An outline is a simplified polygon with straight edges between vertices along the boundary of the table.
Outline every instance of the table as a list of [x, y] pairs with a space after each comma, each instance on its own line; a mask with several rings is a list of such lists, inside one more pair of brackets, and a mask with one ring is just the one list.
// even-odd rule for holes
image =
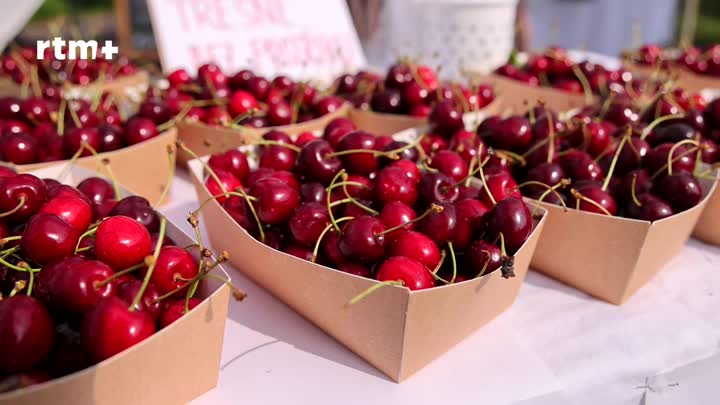
[[[227, 265], [235, 284], [249, 294], [244, 302], [230, 302], [218, 387], [193, 401], [193, 405], [256, 404], [342, 404], [346, 405], [395, 404], [461, 404], [466, 403], [532, 405], [600, 404], [605, 405], [709, 404], [720, 391], [716, 382], [720, 370], [720, 250], [692, 239], [681, 255], [671, 262], [663, 272], [622, 307], [604, 303], [534, 272], [530, 272], [517, 300], [511, 309], [400, 385], [395, 383], [265, 291]], [[199, 206], [188, 174], [180, 171], [174, 180], [171, 203], [160, 210], [187, 232], [192, 231], [184, 216]]]

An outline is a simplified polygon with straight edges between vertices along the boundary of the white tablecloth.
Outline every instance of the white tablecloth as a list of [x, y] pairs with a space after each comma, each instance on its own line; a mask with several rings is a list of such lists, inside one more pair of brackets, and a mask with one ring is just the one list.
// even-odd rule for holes
[[[720, 374], [720, 249], [691, 240], [684, 252], [624, 306], [618, 307], [601, 302], [531, 271], [515, 304], [510, 310], [403, 383], [397, 385], [333, 339], [236, 271], [229, 269], [235, 283], [250, 295], [244, 303], [231, 301], [225, 336], [219, 386], [192, 403], [197, 405], [248, 404], [341, 404], [345, 405], [394, 404], [506, 404], [539, 405], [594, 404], [602, 405], [709, 404], [719, 403], [717, 378]], [[186, 173], [179, 173], [174, 182], [171, 204], [162, 209], [163, 213], [190, 232], [184, 215], [198, 207], [195, 193]]]

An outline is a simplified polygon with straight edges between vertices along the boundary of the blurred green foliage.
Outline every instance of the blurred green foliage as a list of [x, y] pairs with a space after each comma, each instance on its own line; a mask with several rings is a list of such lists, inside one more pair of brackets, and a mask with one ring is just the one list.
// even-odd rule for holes
[[32, 19], [34, 21], [39, 21], [63, 15], [70, 15], [82, 12], [108, 10], [112, 8], [113, 4], [113, 0], [45, 0], [43, 4], [34, 15]]
[[699, 45], [707, 45], [716, 43], [720, 43], [720, 1], [716, 0], [702, 0], [700, 7], [700, 14], [698, 18], [696, 32], [695, 43]]

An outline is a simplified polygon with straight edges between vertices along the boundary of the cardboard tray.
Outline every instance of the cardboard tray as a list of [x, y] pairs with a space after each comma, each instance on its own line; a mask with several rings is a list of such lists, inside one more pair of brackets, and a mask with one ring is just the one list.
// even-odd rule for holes
[[[184, 404], [206, 392], [217, 385], [230, 292], [226, 285], [207, 279], [198, 290], [198, 296], [204, 298], [202, 303], [180, 319], [144, 341], [96, 365], [70, 375], [44, 383], [0, 395], [0, 405], [92, 405], [96, 404], [115, 405], [133, 404], [137, 405]], [[181, 247], [195, 242], [172, 223], [167, 224], [167, 234]], [[65, 184], [75, 184], [96, 173], [80, 168], [73, 168]], [[63, 166], [56, 166], [31, 172], [40, 177], [57, 177]], [[225, 271], [219, 267], [213, 271], [220, 275]], [[127, 190], [123, 190], [124, 196], [129, 194]]]
[[692, 236], [705, 242], [715, 245], [720, 246], [720, 188], [716, 184], [714, 192], [710, 196], [704, 209], [693, 231]]
[[533, 269], [598, 298], [617, 305], [625, 303], [633, 294], [650, 280], [674, 256], [682, 250], [711, 195], [716, 193], [716, 181], [702, 181], [706, 196], [698, 205], [686, 211], [655, 222], [651, 222], [597, 214], [571, 209], [566, 212], [561, 207], [545, 203], [540, 204], [549, 211], [546, 225], [532, 261]]
[[[161, 202], [158, 201], [165, 185], [170, 180], [170, 167], [167, 150], [170, 146], [174, 151], [177, 133], [174, 127], [154, 138], [144, 142], [113, 151], [101, 153], [96, 156], [81, 157], [77, 161], [77, 165], [107, 175], [107, 169], [101, 162], [104, 158], [109, 160], [111, 169], [117, 181], [134, 193], [144, 197], [152, 204], [169, 202], [167, 199]], [[18, 172], [23, 173], [58, 165], [66, 165], [68, 160], [21, 165], [4, 164], [12, 167]]]
[[[487, 74], [471, 71], [466, 71], [472, 80], [492, 84], [499, 102], [495, 108], [502, 113], [508, 110], [515, 113], [524, 113], [527, 109], [526, 101], [537, 103], [538, 100], [544, 100], [548, 107], [556, 111], [565, 111], [577, 108], [581, 108], [587, 104], [583, 94], [575, 94], [549, 87], [535, 87], [527, 85], [521, 82], [499, 75], [493, 73]], [[597, 102], [598, 97], [593, 94], [593, 103]]]
[[661, 72], [654, 66], [638, 64], [627, 59], [623, 59], [622, 64], [623, 67], [633, 73], [637, 73], [649, 77], [661, 75], [660, 77], [669, 78], [670, 76], [677, 77], [676, 82], [677, 86], [693, 93], [698, 92], [704, 89], [713, 88], [720, 88], [720, 78], [707, 75], [703, 75], [697, 74], [686, 68], [680, 65], [674, 64], [670, 65], [669, 71]]
[[[507, 309], [514, 301], [522, 284], [545, 221], [545, 211], [540, 207], [542, 216], [526, 243], [515, 255], [515, 278], [503, 279], [498, 271], [477, 279], [458, 284], [411, 292], [405, 287], [383, 287], [348, 309], [343, 307], [349, 300], [378, 282], [309, 262], [273, 249], [256, 240], [237, 224], [233, 220], [215, 200], [205, 206], [202, 213], [213, 248], [230, 252], [230, 263], [289, 306], [395, 381], [400, 382], [409, 377]], [[200, 202], [209, 199], [210, 195], [204, 186], [202, 163], [197, 159], [189, 162], [190, 171]]]
[[[118, 77], [101, 84], [98, 80], [87, 85], [76, 85], [66, 82], [63, 86], [69, 97], [87, 97], [95, 93], [99, 90], [113, 94], [121, 100], [125, 100], [132, 95], [146, 90], [149, 84], [149, 72], [140, 69], [137, 73], [131, 75]], [[0, 80], [0, 97], [9, 96], [22, 97], [22, 86], [7, 77], [2, 77]], [[33, 90], [27, 89], [31, 92]]]
[[[379, 135], [391, 135], [407, 129], [427, 126], [428, 122], [427, 118], [420, 118], [407, 115], [389, 114], [354, 108], [349, 111], [349, 117], [356, 125], [359, 129]], [[482, 109], [465, 114], [466, 115], [475, 115], [482, 114], [486, 116], [499, 113], [499, 107], [503, 102], [497, 98]]]
[[[261, 128], [252, 128], [246, 127], [237, 129], [213, 126], [194, 122], [181, 122], [177, 123], [178, 138], [198, 156], [202, 156], [216, 153], [239, 147], [253, 141], [260, 139], [265, 132], [272, 130], [279, 130], [291, 135], [297, 135], [303, 132], [321, 130], [331, 121], [338, 117], [347, 116], [351, 108], [347, 103], [335, 112], [301, 123], [284, 126]], [[180, 149], [177, 156], [178, 162], [184, 167], [186, 162], [194, 158]]]

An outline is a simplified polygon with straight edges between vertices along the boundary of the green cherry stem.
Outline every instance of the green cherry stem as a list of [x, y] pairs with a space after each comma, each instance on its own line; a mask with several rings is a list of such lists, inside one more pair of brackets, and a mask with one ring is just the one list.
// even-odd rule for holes
[[141, 286], [138, 292], [129, 308], [129, 312], [133, 312], [140, 302], [148, 286], [164, 241], [167, 221], [164, 215], [161, 219], [158, 238], [153, 255], [150, 257], [146, 257], [146, 262], [149, 261], [148, 265], [148, 269], [146, 273]]
[[354, 219], [354, 217], [346, 216], [348, 217], [342, 217], [336, 220], [335, 219], [335, 224], [331, 223], [327, 225], [319, 235], [313, 250], [312, 255], [311, 262], [316, 262], [317, 257], [319, 253], [319, 249], [321, 242], [324, 237], [336, 224]]

